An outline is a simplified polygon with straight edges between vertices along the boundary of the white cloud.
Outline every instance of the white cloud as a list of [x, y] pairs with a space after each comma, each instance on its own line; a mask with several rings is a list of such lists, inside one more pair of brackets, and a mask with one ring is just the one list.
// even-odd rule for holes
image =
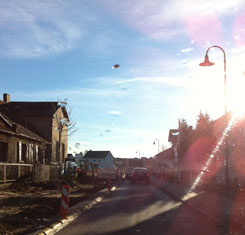
[[187, 49], [183, 49], [182, 48], [181, 53], [185, 53], [189, 52], [193, 50], [193, 48], [185, 48]]
[[122, 112], [114, 110], [110, 111], [107, 113], [110, 115], [117, 116], [121, 116], [122, 114]]
[[105, 6], [117, 17], [134, 29], [156, 40], [165, 41], [176, 37], [182, 34], [186, 34], [185, 21], [191, 16], [205, 17], [208, 15], [213, 14], [218, 17], [224, 14], [228, 14], [236, 8], [237, 8], [242, 4], [242, 0], [236, 0], [232, 1], [228, 0], [219, 0], [215, 1], [211, 0], [168, 0], [164, 1], [160, 0], [151, 1], [147, 0], [126, 0], [122, 1], [106, 0], [102, 2], [104, 7]]
[[97, 97], [101, 98], [106, 97], [119, 97], [121, 96], [126, 92], [122, 90], [98, 89], [82, 88], [78, 88], [80, 89], [70, 87], [72, 88], [62, 89], [54, 89], [56, 90], [49, 89], [51, 90], [35, 91], [21, 92], [15, 91], [13, 95], [14, 99], [18, 100], [21, 99], [37, 101], [43, 100], [45, 96], [46, 101], [62, 99], [68, 99], [68, 103], [71, 98], [75, 100], [78, 99], [79, 104], [82, 97], [89, 97], [89, 98], [93, 97]]
[[182, 61], [181, 59], [181, 64], [186, 64], [191, 60], [187, 59], [183, 59]]
[[245, 47], [241, 47], [239, 48], [235, 48], [231, 49], [231, 53], [233, 54], [237, 54], [244, 53], [245, 51]]
[[37, 57], [55, 54], [72, 49], [76, 44], [84, 35], [87, 31], [84, 27], [84, 22], [91, 22], [93, 19], [80, 3], [76, 0], [69, 1], [69, 2], [60, 0], [46, 1], [33, 0], [31, 1], [16, 1], [1, 1], [0, 8], [0, 28], [1, 32], [0, 43], [0, 55], [7, 57], [25, 57], [23, 58]]
[[121, 80], [114, 83], [117, 84], [122, 84], [136, 82], [143, 82], [147, 83], [163, 85], [163, 86], [176, 87], [186, 87], [188, 86], [190, 82], [188, 78], [186, 77], [166, 77], [154, 76], [151, 76], [147, 77], [140, 77], [129, 79]]

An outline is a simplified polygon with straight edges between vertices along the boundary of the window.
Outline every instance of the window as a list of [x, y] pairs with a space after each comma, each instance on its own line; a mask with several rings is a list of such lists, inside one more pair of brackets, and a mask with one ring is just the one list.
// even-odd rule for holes
[[59, 143], [60, 142], [56, 141], [56, 161], [57, 161], [61, 160], [59, 158]]
[[21, 146], [21, 150], [22, 154], [21, 157], [22, 161], [27, 162], [27, 145], [26, 144], [22, 144]]
[[8, 143], [2, 142], [0, 142], [0, 162], [7, 162], [8, 158]]
[[22, 160], [22, 143], [21, 142], [17, 142], [17, 162], [21, 162]]
[[43, 158], [43, 151], [39, 146], [38, 149], [38, 162], [43, 164], [44, 159]]
[[64, 162], [65, 156], [65, 144], [62, 144], [62, 162]]

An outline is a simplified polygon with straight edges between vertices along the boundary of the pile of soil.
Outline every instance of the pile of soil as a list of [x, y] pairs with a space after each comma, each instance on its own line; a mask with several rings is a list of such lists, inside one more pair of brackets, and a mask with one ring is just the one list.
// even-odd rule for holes
[[[44, 222], [48, 222], [55, 215], [59, 213], [61, 200], [61, 191], [63, 182], [47, 182], [45, 183], [15, 183], [4, 189], [0, 189], [0, 234], [23, 234], [26, 232], [39, 227]], [[69, 207], [70, 207], [90, 197], [104, 186], [103, 185], [95, 186], [95, 184], [76, 184], [74, 188], [70, 187], [70, 200]]]

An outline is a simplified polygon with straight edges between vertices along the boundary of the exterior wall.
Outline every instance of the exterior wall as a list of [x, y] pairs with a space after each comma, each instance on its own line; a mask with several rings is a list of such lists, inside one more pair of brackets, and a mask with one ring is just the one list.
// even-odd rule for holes
[[15, 181], [19, 178], [26, 178], [31, 179], [33, 170], [33, 165], [31, 164], [25, 164], [7, 163], [1, 163], [0, 161], [0, 183], [5, 183]]
[[89, 162], [88, 163], [96, 164], [101, 167], [105, 169], [115, 169], [116, 167], [114, 163], [114, 158], [111, 153], [107, 153], [109, 154], [104, 158], [87, 158], [85, 159]]
[[[44, 146], [41, 145], [36, 143], [36, 142], [11, 136], [0, 134], [0, 142], [3, 142], [8, 144], [7, 154], [7, 158], [5, 162], [12, 163], [18, 163], [16, 162], [25, 163], [33, 163], [38, 162], [42, 163], [43, 161], [41, 154], [41, 151], [43, 151]], [[17, 143], [22, 143], [18, 146], [25, 145], [26, 145], [26, 160], [21, 159], [18, 157], [21, 152], [20, 150], [18, 151]]]
[[50, 165], [40, 164], [36, 164], [34, 165], [33, 180], [36, 182], [41, 182], [45, 181], [54, 180], [60, 178], [61, 170], [62, 169], [58, 166]]
[[37, 134], [44, 138], [48, 141], [51, 142], [52, 138], [52, 132], [50, 131], [52, 128], [52, 118], [48, 116], [28, 116], [28, 120], [34, 129], [35, 128], [38, 132]]
[[8, 162], [12, 163], [16, 163], [17, 161], [17, 144], [15, 144], [19, 141], [18, 139], [14, 137], [10, 137], [9, 139], [8, 137]]
[[60, 178], [61, 167], [53, 165], [35, 164], [31, 164], [5, 163], [1, 163], [0, 161], [0, 183], [5, 183], [15, 181], [19, 178], [23, 178], [36, 182], [41, 182], [45, 181], [56, 180]]
[[[46, 116], [28, 116], [28, 120], [32, 126], [36, 130], [38, 135], [39, 135], [45, 139], [50, 142], [52, 141], [52, 117]], [[50, 163], [52, 154], [52, 149], [50, 145], [48, 145], [46, 146], [45, 155], [45, 161]]]
[[114, 164], [114, 158], [110, 152], [109, 152], [105, 159], [103, 160], [105, 161], [104, 164], [105, 168], [111, 169], [116, 168]]
[[[58, 122], [60, 122], [64, 117], [63, 112], [61, 108], [59, 108], [55, 114], [52, 120], [52, 151], [51, 149], [52, 158], [51, 162], [55, 162], [59, 163], [64, 162], [64, 158], [68, 157], [67, 156], [67, 149], [68, 133], [67, 126], [64, 126], [62, 131], [61, 132], [61, 141], [60, 146], [56, 146], [59, 145], [59, 138], [60, 132], [58, 129]], [[57, 151], [60, 150], [60, 159], [58, 159], [58, 155]], [[63, 152], [62, 145], [64, 146], [64, 154]]]

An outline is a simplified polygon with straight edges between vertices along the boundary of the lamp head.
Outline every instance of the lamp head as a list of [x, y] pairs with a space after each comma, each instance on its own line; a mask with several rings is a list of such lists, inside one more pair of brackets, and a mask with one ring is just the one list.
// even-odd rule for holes
[[210, 66], [214, 65], [214, 63], [209, 61], [209, 59], [208, 55], [205, 55], [205, 59], [204, 62], [203, 62], [198, 65], [203, 66]]

